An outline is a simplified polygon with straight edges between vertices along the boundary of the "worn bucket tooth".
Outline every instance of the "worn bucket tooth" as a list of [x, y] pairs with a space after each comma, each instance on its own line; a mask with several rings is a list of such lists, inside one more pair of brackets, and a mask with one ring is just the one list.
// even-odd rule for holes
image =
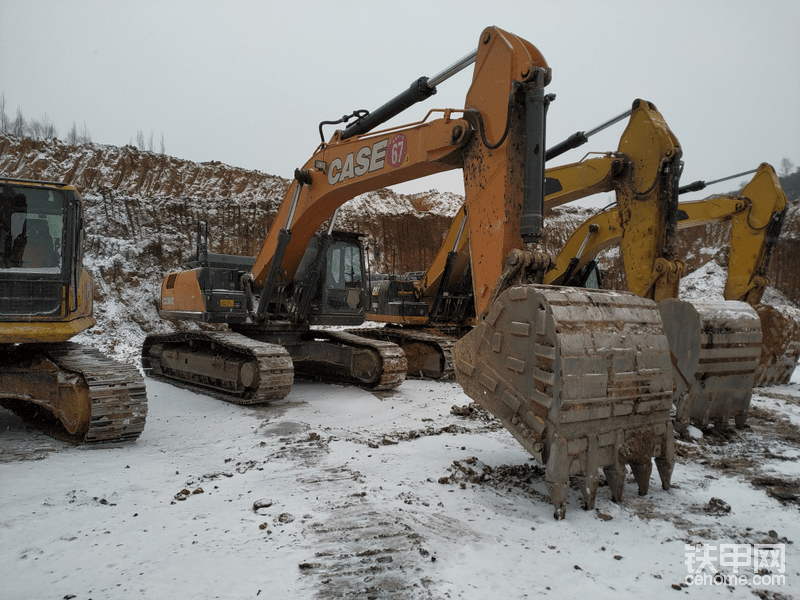
[[663, 458], [656, 458], [655, 461], [662, 485], [662, 490], [669, 490], [671, 485], [671, 478], [674, 466], [674, 462]]
[[733, 301], [711, 302], [668, 299], [659, 304], [672, 359], [675, 384], [674, 399], [676, 406], [675, 428], [681, 432], [690, 423], [702, 428], [713, 422], [724, 429], [732, 418], [743, 425], [746, 419], [752, 394], [755, 373], [761, 354], [762, 332], [758, 314], [748, 303]]
[[555, 509], [554, 518], [563, 519], [565, 515], [568, 496], [569, 482], [569, 460], [566, 440], [556, 435], [556, 438], [550, 445], [545, 472], [545, 479], [551, 501]]
[[590, 510], [594, 509], [597, 490], [599, 485], [598, 442], [596, 434], [590, 433], [587, 437], [587, 444], [585, 473], [576, 477], [582, 497], [582, 505], [585, 510]]
[[603, 470], [611, 492], [613, 502], [621, 502], [623, 495], [626, 471], [624, 464], [618, 464], [604, 467]]
[[587, 474], [576, 478], [582, 497], [582, 507], [586, 510], [591, 510], [595, 508], [596, 496], [599, 484], [599, 474], [596, 472], [591, 475]]
[[498, 296], [484, 320], [454, 345], [453, 356], [456, 376], [465, 393], [492, 413], [545, 468], [546, 484], [558, 518], [565, 516], [569, 476], [577, 477], [585, 507], [594, 506], [600, 467], [606, 470], [615, 500], [621, 498], [626, 462], [644, 463], [656, 456], [664, 458], [673, 432], [670, 416], [673, 386], [669, 349], [657, 305], [652, 301], [627, 293], [532, 285], [512, 287]]
[[649, 482], [652, 469], [652, 462], [648, 460], [646, 463], [629, 463], [636, 482], [638, 486], [638, 494], [641, 496], [647, 495], [649, 487]]
[[[673, 424], [674, 429], [680, 433], [684, 433], [691, 422], [691, 415], [692, 403], [688, 388], [684, 388], [683, 393], [676, 397], [674, 404], [676, 408]], [[676, 363], [673, 359], [673, 365]]]
[[662, 490], [669, 490], [671, 485], [671, 479], [675, 462], [675, 452], [674, 439], [671, 428], [665, 438], [660, 453], [656, 456], [655, 461], [656, 467], [658, 471], [662, 485]]

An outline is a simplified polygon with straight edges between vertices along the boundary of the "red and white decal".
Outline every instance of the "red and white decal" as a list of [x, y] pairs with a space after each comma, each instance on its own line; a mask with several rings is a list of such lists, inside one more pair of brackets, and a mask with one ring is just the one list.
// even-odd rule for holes
[[407, 154], [408, 144], [408, 140], [404, 134], [396, 134], [389, 144], [387, 151], [388, 157], [388, 162], [391, 167], [396, 168], [403, 164]]

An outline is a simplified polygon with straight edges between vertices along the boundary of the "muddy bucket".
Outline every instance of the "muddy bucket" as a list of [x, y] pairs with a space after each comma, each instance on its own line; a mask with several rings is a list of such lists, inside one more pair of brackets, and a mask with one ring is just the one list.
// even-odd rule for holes
[[631, 465], [641, 496], [647, 493], [654, 456], [664, 489], [668, 489], [674, 460], [673, 432], [670, 414], [673, 385], [667, 340], [655, 302], [627, 293], [532, 285], [512, 287], [498, 297], [486, 318], [454, 346], [455, 375], [467, 394], [497, 417], [519, 442], [546, 468], [546, 481], [557, 519], [565, 515], [570, 475], [577, 477], [585, 508], [593, 509], [601, 467], [605, 473], [615, 502], [622, 497], [626, 464]]
[[800, 358], [800, 310], [790, 306], [772, 306], [763, 304], [756, 307], [756, 311], [761, 321], [762, 335], [762, 349], [759, 364], [755, 374], [755, 383], [756, 387], [775, 385], [784, 385], [788, 384]]
[[761, 352], [761, 324], [756, 312], [748, 303], [732, 301], [705, 302], [668, 299], [658, 303], [669, 343], [676, 387], [673, 398], [676, 408], [675, 429], [682, 432], [690, 423], [702, 428], [712, 423], [719, 429], [726, 429], [732, 418], [738, 427], [744, 425], [749, 409], [755, 374]]

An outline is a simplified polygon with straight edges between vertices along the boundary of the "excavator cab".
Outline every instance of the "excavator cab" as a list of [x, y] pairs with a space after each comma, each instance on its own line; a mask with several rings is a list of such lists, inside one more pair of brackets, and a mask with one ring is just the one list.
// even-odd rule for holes
[[603, 289], [602, 283], [603, 279], [600, 270], [596, 261], [592, 260], [574, 273], [565, 283], [566, 286], [590, 289]]
[[[0, 304], [0, 322], [16, 322], [23, 320], [62, 322], [82, 321], [74, 327], [51, 328], [52, 333], [61, 328], [58, 339], [63, 340], [94, 324], [94, 319], [84, 319], [91, 311], [91, 293], [84, 299], [88, 306], [83, 306], [76, 289], [80, 280], [82, 206], [75, 191], [58, 184], [35, 186], [29, 182], [5, 180], [0, 182]], [[0, 344], [18, 340], [14, 333], [0, 335]]]
[[359, 325], [363, 320], [367, 307], [368, 287], [361, 234], [348, 232], [334, 231], [330, 235], [318, 233], [311, 239], [295, 276], [293, 288], [297, 306], [309, 305], [305, 314], [309, 324], [342, 325]]
[[[363, 322], [368, 294], [362, 235], [357, 233], [332, 231], [328, 233], [317, 233], [309, 241], [297, 271], [289, 283], [281, 273], [264, 306], [270, 314], [287, 321], [326, 325], [357, 325]], [[254, 303], [241, 288], [241, 279], [253, 267], [254, 257], [212, 253], [208, 251], [208, 224], [204, 219], [198, 222], [196, 252], [183, 267], [185, 271], [194, 271], [202, 298], [198, 319], [210, 323], [244, 324]], [[167, 276], [164, 282], [165, 296], [164, 309], [170, 309], [170, 293], [178, 293], [178, 271]]]

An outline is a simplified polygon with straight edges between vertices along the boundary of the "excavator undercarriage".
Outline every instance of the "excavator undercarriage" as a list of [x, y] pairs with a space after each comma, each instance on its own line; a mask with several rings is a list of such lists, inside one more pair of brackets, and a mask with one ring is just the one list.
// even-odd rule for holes
[[0, 347], [0, 404], [16, 413], [52, 437], [76, 444], [90, 444], [136, 440], [144, 430], [147, 412], [147, 399], [144, 381], [136, 368], [107, 358], [94, 348], [80, 344], [67, 342], [57, 345], [33, 345]]

